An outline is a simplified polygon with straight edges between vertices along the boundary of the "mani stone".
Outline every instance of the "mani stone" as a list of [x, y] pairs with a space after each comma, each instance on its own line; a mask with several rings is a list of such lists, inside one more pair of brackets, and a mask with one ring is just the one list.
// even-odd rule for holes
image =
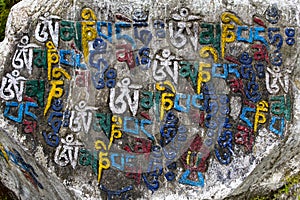
[[[0, 44], [1, 99], [0, 116], [0, 145], [1, 187], [8, 197], [15, 199], [253, 199], [257, 197], [285, 199], [299, 198], [300, 127], [299, 120], [300, 87], [299, 52], [299, 0], [264, 1], [260, 0], [239, 1], [235, 0], [192, 1], [172, 0], [125, 0], [121, 2], [113, 0], [23, 0], [12, 8], [7, 23], [4, 40]], [[221, 131], [211, 135], [209, 129], [214, 119]], [[147, 143], [161, 147], [147, 149]], [[146, 96], [153, 105], [147, 108]], [[140, 152], [130, 155], [125, 149]], [[117, 100], [119, 94], [130, 92]], [[170, 105], [169, 98], [176, 102], [176, 97], [178, 102]], [[227, 117], [231, 125], [225, 128]], [[248, 135], [241, 140], [239, 133]], [[162, 95], [166, 95], [164, 108]], [[213, 116], [215, 106], [218, 114]], [[153, 165], [156, 170], [149, 170]]]

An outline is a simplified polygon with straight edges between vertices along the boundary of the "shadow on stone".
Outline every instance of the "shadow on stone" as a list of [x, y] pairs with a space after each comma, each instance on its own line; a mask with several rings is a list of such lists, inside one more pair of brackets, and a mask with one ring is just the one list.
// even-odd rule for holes
[[3, 200], [18, 200], [18, 199], [14, 192], [8, 188], [0, 182], [0, 199]]

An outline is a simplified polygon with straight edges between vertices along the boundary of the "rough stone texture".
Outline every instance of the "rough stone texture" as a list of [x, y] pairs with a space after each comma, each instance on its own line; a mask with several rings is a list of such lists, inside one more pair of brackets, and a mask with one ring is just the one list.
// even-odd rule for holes
[[[251, 153], [246, 153], [241, 146], [234, 144], [232, 159], [230, 163], [226, 165], [221, 164], [215, 156], [213, 147], [209, 148], [211, 154], [207, 161], [207, 169], [201, 171], [204, 176], [204, 187], [197, 187], [177, 183], [185, 170], [180, 157], [190, 145], [196, 133], [205, 141], [207, 130], [196, 123], [192, 112], [188, 114], [177, 112], [177, 116], [188, 129], [188, 140], [177, 156], [177, 174], [174, 182], [168, 182], [162, 175], [159, 189], [153, 193], [143, 183], [136, 185], [134, 181], [125, 177], [125, 173], [115, 169], [103, 170], [101, 184], [113, 191], [129, 186], [133, 186], [129, 191], [132, 199], [223, 199], [249, 199], [259, 196], [270, 195], [284, 186], [287, 178], [299, 174], [300, 147], [299, 142], [299, 100], [300, 79], [299, 72], [299, 17], [300, 5], [298, 0], [288, 1], [235, 1], [231, 0], [215, 1], [147, 1], [138, 0], [122, 2], [115, 1], [47, 0], [24, 0], [18, 4], [14, 6], [8, 20], [5, 40], [0, 45], [0, 67], [2, 76], [13, 70], [11, 63], [18, 44], [25, 34], [30, 35], [30, 42], [45, 48], [45, 44], [35, 40], [34, 33], [39, 17], [48, 12], [52, 15], [57, 15], [63, 20], [80, 21], [82, 8], [88, 7], [92, 9], [96, 15], [98, 21], [116, 21], [114, 14], [118, 13], [130, 18], [134, 8], [141, 8], [149, 12], [149, 24], [156, 19], [166, 20], [166, 27], [172, 15], [184, 7], [190, 9], [190, 13], [200, 17], [200, 22], [221, 22], [220, 17], [223, 12], [232, 11], [243, 21], [244, 25], [253, 26], [252, 15], [264, 16], [265, 11], [275, 3], [281, 12], [280, 22], [276, 25], [268, 24], [268, 27], [294, 27], [296, 32], [295, 38], [296, 44], [290, 49], [285, 44], [281, 50], [284, 58], [284, 67], [289, 67], [293, 72], [290, 78], [290, 86], [288, 94], [292, 98], [292, 120], [288, 124], [283, 138], [269, 131], [269, 122], [256, 133], [255, 142]], [[70, 165], [62, 167], [54, 162], [56, 148], [51, 147], [44, 142], [42, 131], [50, 131], [47, 121], [47, 117], [43, 116], [44, 109], [38, 108], [38, 131], [34, 139], [23, 133], [22, 125], [9, 120], [2, 115], [0, 119], [2, 156], [0, 161], [1, 171], [0, 175], [2, 183], [14, 192], [19, 199], [103, 199], [108, 198], [106, 192], [100, 189], [97, 181], [97, 177], [90, 166], [88, 167], [77, 164], [75, 169]], [[69, 89], [69, 95], [64, 96], [65, 108], [70, 108], [74, 110], [74, 105], [88, 97], [92, 97], [87, 101], [89, 106], [100, 108], [103, 113], [112, 113], [108, 107], [109, 90], [98, 91], [91, 89], [88, 95], [74, 86], [70, 81], [65, 83], [65, 88]], [[123, 77], [130, 77], [133, 83], [142, 85], [144, 89], [151, 91], [155, 90], [152, 72], [143, 71], [136, 68], [129, 70], [125, 62], [117, 62], [115, 56], [110, 56], [109, 61], [118, 72], [117, 81], [121, 81]], [[151, 61], [163, 48], [168, 47], [178, 60], [206, 61], [198, 56], [200, 47], [195, 52], [190, 42], [185, 48], [178, 49], [171, 45], [168, 35], [166, 40], [157, 40], [152, 43], [150, 55]], [[211, 79], [216, 85], [217, 94], [231, 95], [229, 116], [233, 119], [234, 127], [237, 126], [242, 107], [242, 99], [239, 95], [233, 96], [227, 82], [222, 79]], [[100, 134], [91, 130], [88, 134], [82, 133], [75, 133], [76, 140], [82, 142], [87, 149], [93, 149], [95, 140], [102, 139], [108, 143], [108, 139], [104, 137], [103, 130]], [[31, 165], [38, 176], [30, 176], [31, 172], [22, 161], [14, 162], [12, 158], [5, 160], [4, 149], [8, 152], [14, 152], [18, 151], [26, 163]], [[226, 46], [226, 51], [237, 58], [244, 51], [248, 49], [250, 45], [238, 44], [233, 43]], [[190, 94], [195, 94], [195, 90], [187, 80], [181, 77], [180, 81], [175, 91]], [[115, 140], [114, 150], [118, 153], [121, 148], [133, 141], [124, 137], [119, 140]], [[42, 72], [33, 69], [33, 75], [28, 75], [29, 79], [39, 77], [47, 81], [46, 70]], [[159, 135], [161, 123], [154, 121], [150, 131]], [[66, 138], [67, 134], [72, 133], [68, 128], [62, 128], [59, 134], [61, 138]], [[146, 171], [148, 163], [144, 160], [145, 154], [137, 158], [143, 164], [142, 169]], [[49, 84], [45, 82], [46, 87], [45, 96], [45, 105], [50, 89]], [[108, 45], [108, 51], [110, 55], [115, 54], [114, 45]], [[156, 114], [153, 108], [147, 113], [154, 118]], [[75, 69], [68, 68], [70, 74], [75, 78]], [[31, 177], [35, 177], [43, 188], [38, 186]], [[3, 113], [5, 108], [4, 100], [0, 111]], [[132, 36], [131, 30], [122, 32]], [[298, 192], [290, 198], [300, 197]], [[62, 44], [61, 48], [68, 48], [67, 44]], [[152, 24], [148, 29], [154, 31]], [[166, 162], [163, 167], [166, 171]]]

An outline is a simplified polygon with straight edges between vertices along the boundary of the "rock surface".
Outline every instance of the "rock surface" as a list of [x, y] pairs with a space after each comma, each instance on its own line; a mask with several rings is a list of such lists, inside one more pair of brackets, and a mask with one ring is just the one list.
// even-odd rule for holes
[[23, 0], [12, 8], [8, 21], [5, 40], [0, 43], [0, 69], [2, 80], [0, 94], [2, 101], [0, 121], [0, 150], [1, 182], [14, 193], [18, 199], [189, 199], [253, 199], [258, 197], [299, 199], [299, 167], [300, 153], [299, 138], [300, 128], [299, 91], [300, 87], [299, 50], [299, 1], [262, 1], [258, 0], [240, 1], [229, 0], [217, 1], [152, 1], [134, 0], [130, 1], [82, 0]]

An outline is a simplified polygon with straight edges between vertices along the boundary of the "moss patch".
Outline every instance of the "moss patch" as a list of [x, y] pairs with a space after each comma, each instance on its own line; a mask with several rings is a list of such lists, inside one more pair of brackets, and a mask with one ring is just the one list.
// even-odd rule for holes
[[252, 199], [253, 200], [260, 200], [279, 199], [285, 199], [289, 197], [293, 199], [295, 199], [300, 200], [300, 190], [299, 192], [300, 186], [300, 172], [299, 174], [285, 178], [285, 184], [280, 188], [275, 191], [273, 191], [270, 195], [264, 196], [259, 196]]

